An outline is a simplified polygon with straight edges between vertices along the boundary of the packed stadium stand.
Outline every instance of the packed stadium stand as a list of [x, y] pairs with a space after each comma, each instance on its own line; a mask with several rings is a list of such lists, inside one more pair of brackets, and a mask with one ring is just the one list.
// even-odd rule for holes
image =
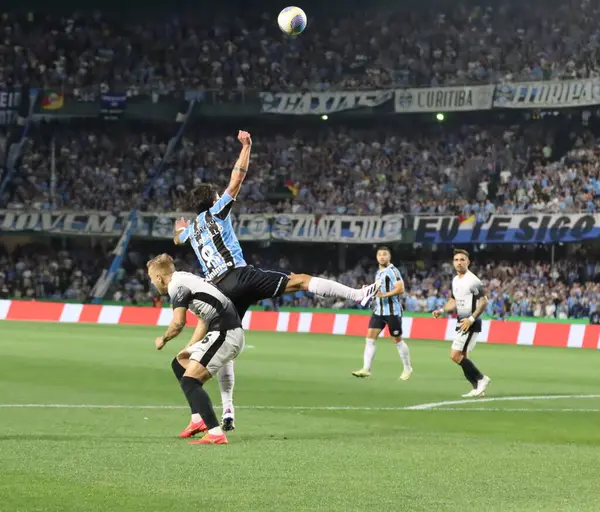
[[[129, 212], [132, 208], [151, 213], [195, 211], [194, 187], [209, 181], [224, 190], [238, 151], [236, 128], [249, 128], [254, 138], [251, 168], [235, 208], [235, 215], [386, 216], [449, 216], [484, 224], [496, 215], [575, 214], [597, 215], [600, 211], [600, 131], [592, 102], [585, 103], [586, 111], [549, 109], [452, 113], [449, 123], [433, 121], [433, 110], [411, 116], [377, 111], [317, 124], [305, 116], [261, 115], [259, 93], [390, 90], [491, 85], [495, 99], [505, 85], [536, 81], [593, 80], [599, 76], [600, 32], [595, 22], [600, 8], [593, 2], [550, 3], [533, 1], [484, 6], [470, 3], [419, 8], [357, 3], [355, 10], [311, 18], [311, 29], [299, 39], [282, 38], [268, 13], [249, 8], [234, 19], [227, 15], [199, 16], [183, 6], [178, 14], [160, 15], [152, 9], [136, 21], [109, 11], [90, 13], [7, 13], [1, 21], [5, 41], [0, 62], [0, 85], [8, 94], [20, 87], [33, 90], [29, 114], [21, 105], [12, 125], [3, 126], [0, 135], [4, 155], [1, 173], [0, 204], [4, 212]], [[501, 255], [476, 264], [493, 296], [487, 313], [496, 316], [587, 316], [600, 301], [595, 246], [584, 245], [572, 251], [504, 263]], [[63, 245], [29, 238], [7, 244], [1, 256], [0, 294], [5, 297], [87, 300], [94, 283], [109, 263], [115, 239], [73, 245], [55, 231]], [[429, 311], [447, 295], [451, 269], [433, 255], [418, 259], [417, 246], [402, 245], [395, 258], [405, 274], [407, 290], [404, 302], [407, 312]], [[312, 265], [308, 247], [271, 250], [264, 247], [252, 252], [251, 262], [284, 269], [300, 267], [356, 287], [371, 280], [373, 243], [360, 247], [354, 261]], [[106, 299], [147, 304], [153, 296], [143, 272], [145, 259], [153, 252], [148, 246], [127, 256]], [[181, 112], [191, 97], [204, 107], [222, 105], [210, 118], [197, 116], [162, 169], [159, 165], [173, 135], [173, 119], [158, 113], [150, 123], [132, 109], [139, 100], [146, 114], [164, 103]], [[85, 109], [110, 95], [122, 95], [123, 110], [114, 121]], [[351, 307], [300, 293], [264, 307], [299, 306]], [[198, 270], [190, 251], [177, 253], [184, 268]], [[295, 251], [309, 256], [292, 265]], [[145, 200], [142, 192], [152, 184]]]
[[[485, 215], [495, 213], [600, 211], [600, 139], [589, 130], [574, 134], [570, 149], [563, 155], [556, 155], [552, 143], [555, 134], [546, 135], [546, 142], [526, 144], [519, 126], [474, 126], [457, 127], [437, 126], [412, 135], [379, 133], [367, 130], [323, 127], [316, 133], [306, 128], [289, 136], [256, 132], [251, 168], [237, 208], [240, 213], [272, 212], [285, 213], [361, 214], [407, 213]], [[9, 208], [100, 210], [120, 211], [132, 208], [148, 180], [152, 177], [169, 140], [165, 133], [116, 131], [109, 128], [66, 127], [54, 124], [33, 129], [25, 150], [21, 170], [5, 200]], [[152, 200], [143, 206], [148, 211], [193, 210], [193, 198], [189, 195], [196, 185], [209, 181], [225, 189], [229, 172], [239, 149], [230, 131], [217, 136], [202, 133], [187, 135], [155, 187]], [[56, 155], [56, 173], [52, 182], [52, 145]]]
[[420, 7], [381, 2], [352, 2], [336, 7], [334, 3], [318, 6], [310, 20], [311, 29], [298, 39], [283, 39], [270, 13], [248, 5], [232, 17], [230, 11], [207, 15], [208, 6], [196, 6], [196, 14], [184, 9], [179, 13], [156, 12], [158, 5], [129, 18], [123, 11], [87, 14], [80, 11], [56, 14], [30, 13], [6, 14], [2, 21], [5, 49], [0, 82], [9, 85], [27, 79], [46, 87], [64, 86], [82, 97], [91, 90], [127, 89], [132, 95], [149, 91], [165, 94], [192, 88], [242, 90], [246, 88], [279, 91], [338, 88], [377, 88], [405, 85], [436, 86], [509, 81], [597, 77], [599, 72], [600, 35], [596, 22], [600, 9], [595, 2], [584, 0], [566, 2], [546, 1], [516, 2], [507, 0], [491, 5], [475, 2], [444, 4], [424, 1]]

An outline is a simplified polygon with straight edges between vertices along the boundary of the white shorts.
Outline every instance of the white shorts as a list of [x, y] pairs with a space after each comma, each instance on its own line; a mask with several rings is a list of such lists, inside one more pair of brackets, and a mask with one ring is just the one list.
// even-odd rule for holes
[[470, 353], [474, 348], [476, 344], [479, 333], [477, 332], [466, 332], [457, 331], [453, 340], [452, 345], [452, 349], [465, 353]]
[[200, 363], [213, 376], [226, 364], [236, 358], [244, 348], [245, 340], [244, 330], [241, 327], [226, 331], [213, 331], [208, 333], [204, 339], [192, 345], [186, 349], [189, 354], [189, 358]]

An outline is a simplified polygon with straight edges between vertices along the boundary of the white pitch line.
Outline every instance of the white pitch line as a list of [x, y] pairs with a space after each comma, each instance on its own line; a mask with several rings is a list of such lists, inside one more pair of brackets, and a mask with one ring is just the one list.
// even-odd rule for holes
[[507, 401], [545, 400], [576, 399], [581, 399], [600, 398], [600, 395], [538, 395], [536, 396], [511, 396], [487, 398], [480, 398], [438, 402], [428, 403], [411, 406], [404, 408], [407, 410], [417, 410], [438, 409], [446, 406], [467, 404], [470, 403], [483, 403]]
[[[0, 408], [45, 408], [68, 409], [111, 409], [154, 410], [184, 409], [188, 409], [188, 406], [167, 405], [133, 405], [111, 404], [0, 404]], [[407, 407], [397, 407], [345, 406], [288, 406], [266, 405], [252, 405], [248, 406], [236, 405], [236, 409], [261, 410], [270, 410], [325, 411], [398, 411], [411, 410]], [[221, 407], [215, 405], [215, 409], [220, 409]]]
[[[515, 396], [468, 399], [428, 403], [409, 406], [386, 407], [360, 406], [289, 406], [263, 405], [235, 406], [239, 409], [262, 410], [330, 411], [425, 411], [429, 410], [436, 411], [480, 411], [497, 412], [501, 411], [514, 412], [600, 412], [600, 409], [586, 408], [565, 408], [561, 409], [543, 408], [508, 408], [464, 407], [446, 407], [450, 406], [460, 406], [473, 403], [485, 403], [507, 401], [547, 400], [600, 398], [600, 395], [539, 395], [537, 396]], [[152, 410], [187, 409], [187, 406], [167, 405], [142, 405], [102, 404], [0, 404], [0, 408], [48, 408], [71, 409], [111, 409]]]
[[600, 409], [578, 408], [564, 408], [560, 409], [552, 408], [501, 408], [471, 407], [446, 407], [442, 408], [418, 409], [411, 408], [403, 409], [407, 411], [432, 411], [436, 412], [453, 411], [460, 411], [493, 412], [575, 412], [596, 413], [600, 412]]

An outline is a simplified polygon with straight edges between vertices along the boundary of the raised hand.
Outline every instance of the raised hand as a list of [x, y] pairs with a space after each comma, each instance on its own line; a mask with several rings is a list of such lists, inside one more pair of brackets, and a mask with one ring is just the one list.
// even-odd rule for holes
[[252, 143], [251, 136], [248, 132], [240, 130], [238, 133], [238, 139], [242, 144], [244, 146], [250, 146]]
[[175, 224], [175, 231], [178, 233], [184, 230], [190, 225], [190, 221], [186, 220], [182, 217], [176, 221]]

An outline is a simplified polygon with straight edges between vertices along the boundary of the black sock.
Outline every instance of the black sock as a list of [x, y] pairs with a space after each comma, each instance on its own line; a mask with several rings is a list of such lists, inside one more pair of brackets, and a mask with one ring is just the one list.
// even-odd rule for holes
[[174, 358], [171, 364], [172, 369], [178, 381], [181, 381], [185, 372], [185, 368], [181, 365], [177, 359], [178, 358]]
[[461, 365], [465, 377], [470, 383], [474, 389], [477, 387], [477, 382], [470, 377], [467, 372], [467, 369], [461, 364], [459, 365]]
[[202, 386], [201, 382], [195, 378], [184, 376], [181, 380], [181, 387], [193, 411], [197, 411], [199, 413], [209, 430], [220, 425], [213, 407], [209, 396]]
[[481, 373], [473, 363], [473, 362], [466, 357], [463, 357], [462, 361], [459, 363], [462, 368], [465, 375], [468, 380], [473, 384], [473, 380], [475, 382], [474, 387], [476, 387], [476, 382], [483, 378], [483, 376]]
[[[174, 374], [180, 384], [185, 372], [185, 368], [180, 364], [176, 357], [172, 361], [171, 366]], [[194, 414], [199, 413], [199, 411], [194, 409], [194, 407], [188, 398], [188, 401], [190, 407], [191, 413]], [[186, 400], [188, 397], [186, 395]]]

